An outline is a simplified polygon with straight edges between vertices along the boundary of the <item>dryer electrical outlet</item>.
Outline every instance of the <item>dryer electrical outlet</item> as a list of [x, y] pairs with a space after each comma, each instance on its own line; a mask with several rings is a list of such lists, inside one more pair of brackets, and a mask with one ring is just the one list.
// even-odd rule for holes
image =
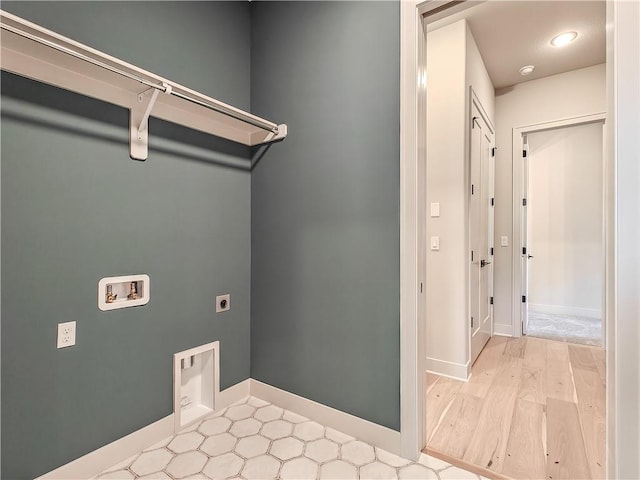
[[222, 295], [216, 296], [216, 313], [218, 313], [225, 312], [230, 310], [230, 294], [224, 294], [226, 295]]

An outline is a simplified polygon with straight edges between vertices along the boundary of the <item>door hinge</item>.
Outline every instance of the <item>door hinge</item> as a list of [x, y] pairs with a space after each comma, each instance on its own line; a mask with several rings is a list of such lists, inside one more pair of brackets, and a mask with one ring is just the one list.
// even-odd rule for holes
[[473, 263], [474, 257], [474, 253], [472, 249], [471, 254], [471, 260]]
[[527, 299], [526, 301], [526, 297], [524, 294], [522, 297], [522, 303], [526, 303]]
[[420, 286], [420, 293], [423, 293], [423, 284], [421, 281]]
[[523, 150], [522, 154], [523, 158], [526, 158], [527, 156], [527, 150]]
[[491, 200], [491, 206], [495, 206], [495, 198], [492, 197]]
[[522, 199], [522, 204], [523, 206], [527, 206], [527, 199], [525, 198]]
[[494, 303], [494, 298], [492, 295], [490, 298], [490, 305], [493, 305]]
[[471, 316], [471, 328], [473, 328], [474, 324], [474, 318], [475, 317]]
[[471, 194], [474, 195], [474, 184], [472, 184], [471, 187]]
[[472, 117], [472, 129], [476, 128], [475, 127], [475, 123], [478, 118], [479, 117], [474, 117], [476, 116]]
[[492, 147], [491, 152], [491, 156], [494, 157], [495, 157], [496, 152], [497, 148], [498, 147]]
[[524, 247], [522, 249], [522, 254], [525, 255], [526, 255], [527, 251], [527, 249], [528, 248]]
[[490, 255], [493, 256], [494, 254], [494, 249], [492, 246], [490, 249]]

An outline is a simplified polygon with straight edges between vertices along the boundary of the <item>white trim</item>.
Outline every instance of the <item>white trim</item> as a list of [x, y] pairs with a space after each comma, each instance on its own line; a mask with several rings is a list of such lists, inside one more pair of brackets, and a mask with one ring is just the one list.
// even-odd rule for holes
[[442, 376], [453, 378], [457, 380], [468, 381], [471, 374], [471, 364], [469, 360], [466, 364], [461, 364], [427, 357], [426, 361], [427, 367], [427, 372]]
[[421, 287], [425, 280], [425, 224], [426, 220], [425, 179], [426, 112], [418, 108], [426, 102], [418, 102], [425, 94], [424, 76], [419, 75], [425, 68], [423, 30], [416, 0], [402, 0], [400, 7], [401, 54], [400, 153], [400, 349], [400, 411], [401, 449], [385, 448], [413, 460], [417, 460], [426, 443], [426, 420], [424, 406], [426, 391], [425, 370], [426, 329], [425, 324], [425, 296]]
[[522, 130], [523, 134], [555, 129], [570, 126], [589, 124], [590, 123], [605, 122], [607, 118], [606, 112], [596, 112], [596, 113], [572, 117], [568, 117], [559, 119], [532, 124], [516, 127], [514, 129]]
[[522, 336], [522, 302], [521, 298], [523, 294], [522, 263], [521, 259], [522, 243], [521, 233], [523, 186], [522, 136], [530, 133], [566, 127], [606, 121], [606, 113], [598, 112], [592, 114], [573, 117], [569, 117], [513, 128], [512, 133], [512, 165], [513, 169], [512, 178], [513, 205], [512, 214], [513, 223], [512, 228], [512, 313], [513, 322], [512, 327], [512, 336], [517, 337]]
[[250, 383], [251, 395], [281, 407], [352, 436], [373, 445], [396, 454], [400, 455], [401, 434], [396, 431], [333, 408], [255, 380], [251, 378]]
[[608, 478], [640, 478], [640, 412], [638, 408], [640, 401], [640, 354], [638, 348], [640, 341], [640, 300], [638, 294], [640, 287], [640, 256], [637, 249], [640, 239], [640, 227], [637, 220], [640, 215], [640, 193], [637, 186], [640, 181], [640, 166], [638, 162], [640, 119], [640, 58], [638, 53], [640, 49], [640, 4], [636, 1], [609, 1], [607, 7], [608, 55], [609, 65], [608, 102], [612, 123], [610, 128], [611, 144], [608, 150], [608, 203], [605, 211], [607, 232], [607, 300], [606, 304], [607, 332], [607, 470]]
[[234, 403], [244, 399], [250, 395], [250, 379], [246, 379], [224, 390], [220, 391], [217, 397], [217, 401], [215, 406], [217, 411], [227, 407]]
[[145, 448], [174, 434], [174, 415], [172, 414], [127, 435], [43, 475], [35, 480], [71, 480], [92, 478], [112, 466], [138, 453]]
[[547, 314], [568, 315], [578, 316], [598, 319], [602, 319], [602, 311], [598, 309], [571, 306], [538, 304], [529, 303], [528, 307], [530, 312], [534, 312]]
[[[106, 469], [133, 456], [149, 446], [175, 434], [175, 419], [173, 413], [159, 420], [110, 443], [41, 476], [37, 480], [71, 480], [92, 478], [101, 473]], [[250, 380], [246, 379], [220, 392], [216, 406], [216, 412], [248, 396], [250, 392]]]
[[513, 328], [511, 324], [507, 325], [503, 324], [494, 324], [493, 329], [493, 335], [500, 336], [505, 336], [512, 337], [513, 335]]
[[616, 191], [616, 159], [615, 150], [616, 128], [617, 121], [616, 116], [617, 109], [615, 99], [615, 55], [616, 31], [615, 6], [614, 2], [606, 2], [606, 16], [607, 20], [606, 39], [606, 103], [610, 116], [605, 128], [604, 157], [605, 199], [603, 213], [604, 217], [605, 269], [605, 298], [603, 303], [604, 325], [607, 336], [603, 336], [606, 358], [606, 476], [611, 479], [618, 478], [616, 447], [617, 430], [616, 397], [619, 393], [618, 389], [616, 371], [616, 356], [617, 330], [615, 314], [616, 302], [616, 225], [615, 221]]

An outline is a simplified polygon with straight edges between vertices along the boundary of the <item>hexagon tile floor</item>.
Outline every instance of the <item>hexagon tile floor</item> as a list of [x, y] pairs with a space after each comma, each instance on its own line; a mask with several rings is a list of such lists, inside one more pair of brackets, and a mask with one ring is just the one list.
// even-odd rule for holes
[[480, 480], [478, 476], [423, 454], [419, 462], [412, 462], [256, 398], [250, 397], [210, 416], [119, 464], [115, 465], [95, 478], [102, 480], [149, 479], [297, 479], [367, 479]]

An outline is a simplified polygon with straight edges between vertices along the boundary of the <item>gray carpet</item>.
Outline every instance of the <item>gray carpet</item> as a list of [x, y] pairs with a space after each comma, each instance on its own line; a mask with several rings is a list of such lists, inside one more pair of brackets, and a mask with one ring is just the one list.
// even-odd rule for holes
[[557, 314], [549, 314], [534, 312], [529, 312], [528, 335], [548, 339], [595, 346], [602, 346], [602, 340], [601, 336], [602, 330], [601, 320], [596, 318], [583, 317]]

